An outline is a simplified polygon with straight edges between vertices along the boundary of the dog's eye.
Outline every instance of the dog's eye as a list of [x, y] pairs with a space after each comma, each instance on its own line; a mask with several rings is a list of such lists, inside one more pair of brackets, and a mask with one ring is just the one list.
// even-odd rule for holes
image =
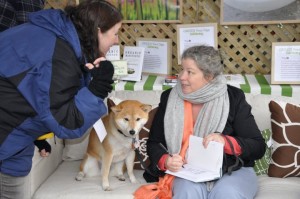
[[139, 121], [140, 119], [141, 118], [137, 118], [136, 121]]
[[125, 121], [129, 121], [129, 119], [128, 118], [124, 118]]

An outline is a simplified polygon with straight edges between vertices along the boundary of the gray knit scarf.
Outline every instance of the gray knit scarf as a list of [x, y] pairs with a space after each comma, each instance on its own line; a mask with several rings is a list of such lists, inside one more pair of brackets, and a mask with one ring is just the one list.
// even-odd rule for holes
[[204, 104], [198, 115], [196, 122], [194, 126], [194, 130], [193, 135], [203, 137], [211, 133], [216, 132], [222, 132], [226, 124], [229, 112], [229, 100], [228, 96], [226, 80], [223, 75], [219, 75], [216, 77], [202, 88], [194, 92], [187, 94], [182, 93], [181, 82], [179, 81], [175, 87], [171, 90], [168, 101], [165, 115], [164, 120], [165, 125], [164, 126], [165, 136], [167, 147], [170, 153], [179, 153], [181, 149], [181, 145], [183, 136], [184, 118], [184, 100], [188, 101], [194, 104], [198, 104], [202, 103]]

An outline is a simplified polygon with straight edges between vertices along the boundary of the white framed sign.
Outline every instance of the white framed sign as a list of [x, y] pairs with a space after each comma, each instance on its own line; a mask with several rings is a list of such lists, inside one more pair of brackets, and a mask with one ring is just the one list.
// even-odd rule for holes
[[172, 73], [171, 58], [172, 58], [171, 47], [172, 41], [171, 39], [167, 39], [145, 38], [137, 38], [136, 40], [137, 46], [146, 48], [145, 49], [143, 67], [142, 72], [148, 74], [167, 75]]
[[216, 48], [217, 50], [217, 23], [203, 23], [201, 24], [187, 24], [177, 25], [177, 42], [178, 64], [181, 64], [181, 56], [184, 50], [190, 47], [198, 45], [203, 45], [212, 46]]
[[300, 84], [300, 42], [273, 42], [272, 45], [272, 57], [271, 78], [271, 83], [274, 84]]

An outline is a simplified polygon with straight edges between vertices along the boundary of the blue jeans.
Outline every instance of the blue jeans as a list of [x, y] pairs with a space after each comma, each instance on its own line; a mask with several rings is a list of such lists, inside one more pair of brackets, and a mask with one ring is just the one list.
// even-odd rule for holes
[[226, 198], [235, 199], [253, 199], [257, 191], [258, 187], [257, 177], [252, 167], [243, 167], [238, 170], [233, 172], [230, 176], [226, 174], [221, 178], [217, 181], [215, 183], [213, 187], [210, 191], [207, 190], [206, 183], [196, 183], [180, 178], [175, 177], [173, 184], [173, 199], [222, 199]]
[[24, 177], [16, 177], [7, 175], [0, 172], [0, 199], [30, 199], [27, 188], [25, 187], [26, 185], [26, 176]]

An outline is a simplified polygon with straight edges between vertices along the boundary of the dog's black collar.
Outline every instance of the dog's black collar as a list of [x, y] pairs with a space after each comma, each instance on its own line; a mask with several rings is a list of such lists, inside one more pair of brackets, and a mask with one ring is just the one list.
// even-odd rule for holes
[[130, 137], [128, 136], [126, 136], [122, 131], [118, 129], [118, 132], [124, 136], [126, 137]]

